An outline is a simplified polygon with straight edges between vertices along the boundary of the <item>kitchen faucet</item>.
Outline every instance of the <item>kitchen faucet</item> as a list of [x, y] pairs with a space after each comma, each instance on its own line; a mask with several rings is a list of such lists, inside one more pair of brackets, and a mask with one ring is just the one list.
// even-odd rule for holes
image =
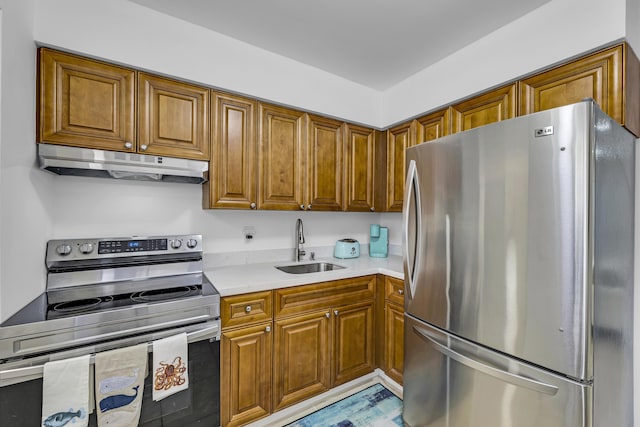
[[305, 242], [304, 234], [303, 225], [302, 219], [298, 218], [296, 222], [296, 240], [297, 240], [295, 252], [295, 261], [300, 261], [302, 257], [306, 254], [306, 252], [303, 247], [303, 245]]

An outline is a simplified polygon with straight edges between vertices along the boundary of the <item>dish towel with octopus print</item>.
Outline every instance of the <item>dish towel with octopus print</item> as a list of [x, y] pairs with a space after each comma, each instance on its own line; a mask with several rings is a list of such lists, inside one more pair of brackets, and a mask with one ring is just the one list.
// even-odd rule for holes
[[188, 343], [186, 333], [176, 335], [153, 342], [153, 390], [152, 395], [154, 401], [158, 401], [178, 392], [187, 389], [189, 385], [188, 372]]
[[94, 377], [96, 406], [98, 426], [131, 427], [137, 426], [140, 416], [144, 384], [147, 368], [148, 350], [148, 343], [97, 353], [95, 357], [95, 373]]
[[42, 426], [47, 427], [84, 427], [88, 425], [89, 392], [89, 373], [90, 355], [44, 363], [43, 378]]

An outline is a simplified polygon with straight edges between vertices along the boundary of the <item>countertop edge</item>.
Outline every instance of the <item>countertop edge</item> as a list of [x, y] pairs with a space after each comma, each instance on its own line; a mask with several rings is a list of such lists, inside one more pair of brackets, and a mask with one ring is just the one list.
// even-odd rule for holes
[[[387, 258], [374, 258], [364, 257], [353, 259], [322, 258], [311, 261], [307, 260], [296, 263], [289, 261], [238, 265], [214, 268], [205, 270], [205, 275], [218, 291], [221, 297], [245, 294], [249, 293], [345, 279], [376, 274], [381, 274], [403, 280], [404, 276], [402, 269], [402, 257], [396, 256], [391, 256]], [[341, 265], [344, 269], [316, 273], [300, 274], [289, 274], [276, 269], [274, 266], [311, 263], [309, 262], [328, 262]]]

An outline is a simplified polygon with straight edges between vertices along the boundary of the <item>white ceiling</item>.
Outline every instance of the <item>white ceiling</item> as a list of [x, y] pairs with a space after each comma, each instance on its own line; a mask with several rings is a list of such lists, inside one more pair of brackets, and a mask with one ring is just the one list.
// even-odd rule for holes
[[152, 9], [207, 28], [264, 49], [309, 65], [377, 90], [384, 90], [480, 38], [530, 12], [551, 0], [280, 0], [130, 0]]

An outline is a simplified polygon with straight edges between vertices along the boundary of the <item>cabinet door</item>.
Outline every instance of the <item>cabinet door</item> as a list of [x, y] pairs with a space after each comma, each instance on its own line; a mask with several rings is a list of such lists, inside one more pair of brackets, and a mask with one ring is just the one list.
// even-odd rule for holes
[[401, 305], [387, 303], [385, 309], [385, 364], [384, 368], [387, 375], [402, 385], [403, 379], [404, 355], [404, 311]]
[[205, 186], [205, 197], [209, 197], [204, 207], [217, 208], [255, 209], [257, 205], [256, 189], [257, 177], [256, 163], [257, 145], [255, 126], [256, 102], [249, 99], [227, 94], [212, 92], [212, 124], [213, 122], [210, 180]]
[[373, 300], [369, 302], [342, 307], [334, 309], [334, 346], [333, 351], [334, 357], [333, 386], [339, 385], [373, 371], [374, 367], [374, 346], [373, 319], [374, 305]]
[[40, 142], [119, 151], [135, 151], [135, 72], [132, 70], [47, 49], [41, 48], [38, 53], [39, 67], [38, 116], [38, 138]]
[[274, 347], [275, 351], [274, 372], [274, 410], [278, 410], [323, 392], [330, 388], [330, 361], [329, 357], [330, 321], [330, 312], [325, 310], [274, 321], [275, 327]]
[[264, 104], [260, 104], [260, 122], [259, 139], [260, 143], [259, 154], [259, 197], [258, 208], [263, 209], [294, 210], [306, 209], [304, 204], [305, 174], [306, 167], [305, 160], [305, 114], [299, 111]]
[[209, 160], [209, 89], [143, 73], [138, 73], [138, 101], [139, 105], [138, 122], [138, 150], [145, 154], [186, 158], [205, 160]]
[[223, 332], [221, 340], [221, 420], [222, 426], [239, 426], [270, 414], [271, 410], [272, 335], [271, 330], [271, 322], [253, 326]]
[[339, 211], [343, 209], [344, 182], [343, 159], [343, 145], [342, 122], [314, 115], [309, 115], [307, 137], [308, 158], [307, 177], [307, 209], [330, 211]]
[[512, 84], [483, 94], [452, 106], [451, 108], [452, 122], [452, 132], [455, 133], [471, 129], [477, 127], [512, 118], [516, 116], [516, 84]]
[[593, 98], [603, 111], [619, 122], [622, 122], [623, 100], [623, 56], [622, 45], [588, 56], [522, 80], [520, 87], [520, 114], [524, 115], [581, 101], [586, 98]]
[[375, 131], [368, 128], [346, 124], [345, 127], [345, 158], [346, 180], [347, 184], [346, 189], [346, 210], [351, 211], [374, 211], [375, 150]]
[[386, 211], [393, 212], [398, 212], [402, 211], [404, 192], [405, 164], [405, 151], [416, 137], [412, 137], [413, 128], [411, 122], [409, 122], [387, 130], [387, 182]]
[[416, 140], [411, 142], [411, 145], [414, 145], [433, 140], [451, 134], [450, 123], [450, 109], [444, 109], [417, 119], [415, 120], [416, 132], [415, 131]]

